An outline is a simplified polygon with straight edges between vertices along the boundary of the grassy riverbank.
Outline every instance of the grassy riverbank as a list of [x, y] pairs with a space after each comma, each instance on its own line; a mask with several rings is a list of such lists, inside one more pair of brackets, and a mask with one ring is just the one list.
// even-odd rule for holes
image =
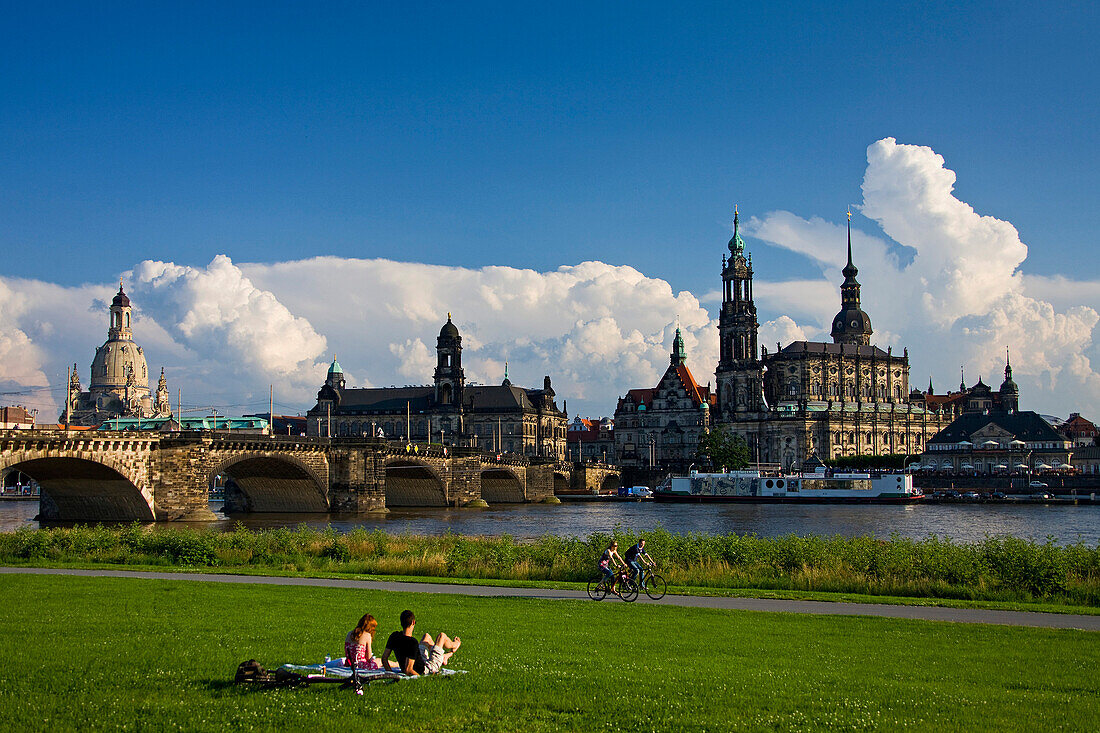
[[475, 580], [585, 582], [594, 573], [594, 562], [611, 537], [624, 549], [643, 535], [672, 587], [717, 591], [744, 590], [852, 594], [876, 597], [929, 598], [1100, 607], [1100, 548], [1079, 544], [1066, 546], [1011, 538], [989, 538], [979, 543], [958, 543], [931, 537], [926, 540], [791, 536], [776, 538], [730, 535], [678, 535], [659, 530], [638, 535], [620, 531], [581, 538], [546, 537], [530, 542], [518, 542], [509, 537], [487, 538], [452, 535], [426, 537], [357, 530], [346, 534], [302, 528], [254, 532], [241, 528], [227, 533], [181, 528], [150, 530], [139, 525], [117, 528], [99, 526], [56, 529], [27, 529], [0, 535], [0, 564], [95, 565], [237, 569], [284, 572], [446, 578]]
[[[0, 688], [0, 714], [11, 729], [40, 729], [48, 724], [81, 729], [311, 729], [319, 726], [385, 730], [527, 730], [992, 729], [1087, 729], [1100, 715], [1100, 688], [1091, 672], [1100, 666], [1100, 649], [1092, 633], [879, 619], [734, 612], [637, 604], [475, 598], [335, 589], [233, 585], [100, 578], [0, 576], [0, 590], [11, 602], [0, 617], [0, 649], [9, 672]], [[261, 692], [228, 683], [238, 662], [253, 656], [269, 667], [288, 661], [309, 663], [339, 651], [346, 628], [364, 611], [378, 615], [385, 635], [406, 606], [415, 609], [424, 631], [442, 629], [462, 635], [465, 645], [454, 661], [469, 675], [369, 687], [362, 698], [331, 687]]]

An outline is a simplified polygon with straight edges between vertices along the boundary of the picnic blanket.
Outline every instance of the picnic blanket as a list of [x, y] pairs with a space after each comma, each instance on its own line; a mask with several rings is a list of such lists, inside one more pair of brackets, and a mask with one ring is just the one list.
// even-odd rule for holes
[[[344, 660], [342, 656], [323, 663], [308, 665], [285, 664], [280, 668], [295, 673], [310, 676], [322, 676], [322, 671], [325, 678], [348, 679], [352, 678], [352, 669], [344, 664]], [[396, 680], [420, 679], [425, 676], [433, 676], [435, 675], [410, 676], [399, 673], [389, 672], [383, 669], [376, 670], [359, 670], [358, 675], [360, 680], [364, 682], [381, 679]], [[457, 670], [444, 667], [439, 671], [438, 676], [452, 676], [458, 674], [466, 674], [466, 670]]]

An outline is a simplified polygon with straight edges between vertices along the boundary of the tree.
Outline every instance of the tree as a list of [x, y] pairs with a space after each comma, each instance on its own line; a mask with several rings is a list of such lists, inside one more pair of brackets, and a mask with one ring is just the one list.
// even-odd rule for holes
[[745, 468], [749, 465], [750, 457], [747, 444], [741, 437], [732, 435], [722, 426], [716, 426], [701, 437], [698, 450], [700, 458], [708, 461], [714, 469], [736, 470]]

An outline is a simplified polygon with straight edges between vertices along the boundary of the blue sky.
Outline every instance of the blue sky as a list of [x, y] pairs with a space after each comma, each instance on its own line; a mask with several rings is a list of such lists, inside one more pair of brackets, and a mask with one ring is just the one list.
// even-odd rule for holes
[[[1043, 278], [1056, 310], [1077, 305], [1072, 294], [1058, 303], [1054, 291], [1096, 295], [1100, 261], [1093, 253], [1098, 229], [1098, 10], [1094, 4], [849, 3], [668, 4], [329, 4], [323, 7], [270, 3], [186, 3], [176, 7], [6, 4], [0, 36], [0, 237], [4, 276], [69, 287], [105, 285], [146, 259], [203, 269], [219, 254], [237, 263], [276, 264], [321, 255], [479, 268], [497, 265], [545, 272], [591, 260], [630, 267], [701, 297], [716, 287], [733, 204], [764, 222], [775, 211], [839, 224], [848, 205], [860, 206], [869, 146], [885, 137], [936, 151], [959, 176], [954, 195], [982, 214], [1012, 223], [1029, 252], [1017, 272]], [[822, 262], [782, 242], [749, 236], [758, 274], [778, 282], [830, 276]], [[44, 371], [51, 381], [66, 361], [86, 362], [96, 341], [45, 346]], [[897, 253], [897, 244], [857, 210], [853, 225]], [[928, 357], [913, 369], [953, 376], [964, 353], [947, 366]], [[153, 357], [182, 369], [184, 361], [166, 347]], [[327, 351], [349, 350], [319, 326]], [[884, 323], [882, 333], [905, 336], [905, 324]], [[592, 411], [610, 412], [614, 398], [593, 401]], [[777, 300], [763, 316], [776, 319], [787, 305]], [[1051, 381], [1037, 364], [1036, 385]], [[1093, 354], [1094, 339], [1073, 353]], [[529, 384], [542, 381], [533, 361]], [[704, 383], [714, 365], [700, 365]], [[1059, 290], [1060, 276], [1076, 284]]]

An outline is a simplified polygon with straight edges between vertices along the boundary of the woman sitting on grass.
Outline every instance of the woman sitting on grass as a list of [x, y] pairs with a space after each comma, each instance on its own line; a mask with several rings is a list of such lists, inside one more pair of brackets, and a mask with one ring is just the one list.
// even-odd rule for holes
[[345, 665], [350, 667], [354, 665], [356, 669], [364, 671], [382, 669], [380, 659], [373, 656], [372, 649], [373, 634], [378, 624], [375, 618], [369, 614], [365, 614], [359, 621], [356, 627], [349, 632], [345, 640]]

